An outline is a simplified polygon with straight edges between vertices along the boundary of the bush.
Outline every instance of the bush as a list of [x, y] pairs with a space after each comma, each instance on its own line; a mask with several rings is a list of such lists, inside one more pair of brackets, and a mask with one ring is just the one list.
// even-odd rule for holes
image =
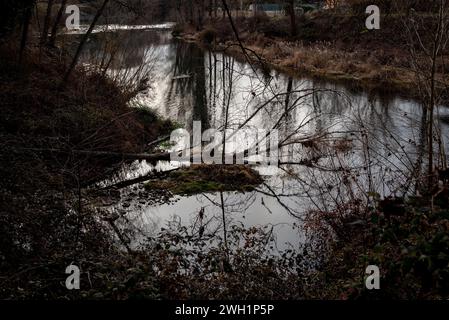
[[204, 43], [211, 44], [215, 39], [217, 35], [217, 34], [216, 30], [208, 28], [204, 29], [199, 35], [200, 40]]
[[19, 13], [29, 6], [33, 6], [35, 1], [33, 0], [24, 0], [20, 1], [14, 0], [2, 0], [0, 3], [0, 35], [4, 35], [10, 33], [14, 28], [16, 24], [19, 17]]
[[356, 14], [364, 14], [367, 6], [372, 5], [377, 5], [380, 9], [382, 13], [408, 13], [412, 8], [416, 11], [424, 12], [435, 11], [438, 0], [348, 0], [348, 3], [352, 10]]
[[[332, 212], [315, 212], [311, 214], [312, 221], [321, 221], [313, 226], [321, 225], [316, 231], [322, 235], [322, 242], [331, 245], [328, 255], [329, 259], [321, 266], [320, 271], [328, 285], [322, 288], [317, 288], [319, 296], [334, 299], [338, 298], [351, 299], [446, 299], [449, 295], [449, 272], [447, 268], [449, 261], [449, 216], [447, 208], [439, 207], [429, 210], [428, 199], [422, 198], [411, 199], [393, 198], [378, 201], [376, 208], [364, 207], [362, 200], [344, 204]], [[383, 287], [377, 292], [368, 291], [364, 285], [364, 270], [369, 264], [377, 265], [381, 271]], [[329, 240], [330, 233], [335, 235], [336, 239]]]

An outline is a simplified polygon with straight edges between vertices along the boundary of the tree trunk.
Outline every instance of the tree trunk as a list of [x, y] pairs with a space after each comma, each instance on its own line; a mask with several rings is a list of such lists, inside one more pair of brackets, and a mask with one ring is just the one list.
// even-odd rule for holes
[[44, 23], [41, 38], [41, 42], [40, 40], [41, 45], [43, 45], [48, 42], [47, 41], [50, 23], [51, 17], [52, 9], [54, 2], [54, 0], [48, 0], [46, 15], [44, 21]]
[[294, 5], [294, 0], [289, 0], [288, 5], [287, 4], [290, 17], [291, 31], [291, 35], [292, 37], [296, 37], [297, 33], [296, 22], [296, 15]]
[[31, 21], [32, 14], [32, 10], [34, 6], [34, 1], [26, 1], [23, 6], [23, 11], [22, 30], [22, 34], [20, 48], [19, 59], [19, 63], [21, 63], [26, 46], [27, 41], [28, 37], [29, 26]]
[[81, 53], [83, 48], [94, 28], [98, 20], [102, 14], [105, 8], [109, 1], [110, 0], [104, 0], [102, 5], [100, 8], [97, 12], [89, 28], [85, 35], [83, 37], [79, 45], [75, 55], [69, 68], [63, 79], [63, 85], [66, 83], [70, 76], [73, 70], [77, 64]]
[[129, 160], [140, 160], [155, 161], [170, 160], [170, 153], [166, 152], [149, 154], [147, 153], [141, 153], [135, 154], [104, 151], [79, 150], [43, 148], [27, 148], [23, 150], [38, 152], [46, 154], [72, 154], [85, 156], [98, 157], [102, 157], [118, 159]]
[[56, 36], [57, 36], [58, 28], [60, 21], [64, 12], [65, 6], [66, 6], [67, 0], [62, 0], [60, 9], [59, 10], [56, 18], [53, 25], [50, 38], [49, 41], [49, 45], [51, 46], [55, 46]]
[[435, 88], [437, 61], [438, 57], [442, 43], [442, 39], [444, 30], [444, 0], [440, 0], [440, 3], [437, 32], [435, 33], [431, 59], [432, 59], [432, 63], [430, 79], [431, 83], [430, 82], [429, 116], [429, 125], [428, 137], [429, 141], [428, 160], [428, 179], [429, 189], [433, 187], [434, 163], [433, 136], [434, 118], [434, 110], [436, 99], [436, 86]]

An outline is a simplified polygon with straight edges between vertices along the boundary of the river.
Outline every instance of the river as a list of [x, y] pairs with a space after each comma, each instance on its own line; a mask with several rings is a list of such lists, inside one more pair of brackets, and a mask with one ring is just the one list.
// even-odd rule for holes
[[[108, 73], [112, 77], [126, 77], [137, 70], [145, 70], [149, 76], [147, 80], [149, 87], [138, 95], [131, 103], [155, 110], [160, 116], [171, 119], [191, 132], [194, 121], [200, 121], [203, 130], [210, 128], [236, 129], [246, 122], [248, 127], [269, 130], [276, 128], [283, 146], [279, 149], [282, 166], [276, 167], [255, 166], [265, 178], [265, 184], [250, 193], [233, 192], [213, 193], [190, 196], [177, 196], [160, 202], [146, 201], [141, 186], [132, 186], [121, 190], [121, 201], [105, 207], [112, 212], [120, 212], [121, 218], [118, 223], [120, 230], [127, 233], [133, 246], [138, 247], [147, 237], [155, 237], [161, 230], [180, 227], [191, 236], [198, 235], [199, 230], [222, 241], [225, 234], [235, 226], [264, 228], [275, 242], [268, 250], [276, 252], [297, 248], [312, 236], [303, 227], [309, 213], [315, 211], [337, 212], [339, 207], [351, 199], [362, 198], [369, 202], [376, 198], [414, 194], [415, 182], [409, 173], [419, 171], [425, 158], [425, 140], [423, 134], [422, 106], [416, 101], [398, 96], [383, 96], [354, 90], [344, 85], [299, 76], [294, 77], [273, 69], [264, 70], [220, 52], [213, 53], [192, 43], [173, 38], [170, 32], [159, 25], [155, 28], [136, 28], [109, 33], [120, 40], [120, 46]], [[162, 162], [154, 165], [141, 161], [125, 165], [122, 171], [106, 183], [112, 183], [146, 174], [155, 167], [164, 170], [176, 167], [178, 163]], [[85, 63], [97, 64], [107, 46], [96, 38], [86, 48], [83, 58]], [[438, 117], [442, 119], [440, 128], [443, 137], [448, 137], [447, 108], [439, 107]], [[199, 221], [200, 211], [205, 214]]]

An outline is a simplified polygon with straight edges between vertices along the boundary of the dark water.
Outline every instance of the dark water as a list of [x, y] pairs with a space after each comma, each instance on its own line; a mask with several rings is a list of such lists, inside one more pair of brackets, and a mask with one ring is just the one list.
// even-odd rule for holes
[[[304, 78], [295, 78], [274, 70], [265, 71], [221, 53], [212, 53], [193, 44], [173, 39], [168, 31], [152, 30], [143, 31], [133, 30], [121, 34], [120, 49], [109, 71], [111, 77], [129, 79], [136, 70], [144, 70], [150, 75], [147, 83], [151, 86], [131, 103], [156, 110], [161, 116], [172, 119], [188, 130], [192, 130], [193, 121], [201, 121], [202, 128], [236, 129], [258, 110], [248, 123], [247, 127], [263, 129], [278, 129], [279, 139], [284, 145], [280, 150], [281, 161], [285, 163], [279, 167], [256, 167], [265, 178], [265, 183], [256, 191], [244, 194], [235, 192], [214, 193], [178, 198], [166, 204], [146, 204], [132, 197], [139, 191], [135, 186], [122, 190], [122, 198], [129, 198], [126, 204], [122, 202], [107, 208], [113, 211], [127, 211], [122, 228], [139, 230], [133, 243], [154, 235], [171, 224], [184, 226], [193, 234], [197, 233], [200, 226], [204, 226], [208, 234], [221, 234], [233, 225], [260, 226], [270, 229], [279, 249], [295, 248], [309, 238], [302, 227], [307, 213], [313, 210], [331, 210], [351, 199], [358, 198], [365, 199], [415, 193], [414, 182], [409, 173], [421, 170], [425, 152], [421, 106], [418, 102], [398, 97], [383, 97], [355, 91], [341, 85]], [[124, 168], [120, 179], [135, 177], [146, 173], [155, 167], [145, 162], [137, 162]], [[98, 63], [104, 48], [100, 41], [92, 41], [83, 59], [90, 64]], [[175, 167], [180, 163], [160, 163], [155, 166], [163, 170]], [[448, 127], [443, 121], [440, 130], [444, 138], [448, 136]], [[448, 113], [446, 108], [440, 107], [438, 116], [444, 118]], [[198, 222], [199, 211], [204, 211], [204, 219]]]

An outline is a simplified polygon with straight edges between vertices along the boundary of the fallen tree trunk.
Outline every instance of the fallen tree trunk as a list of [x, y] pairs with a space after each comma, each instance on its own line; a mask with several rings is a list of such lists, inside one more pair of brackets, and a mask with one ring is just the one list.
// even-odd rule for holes
[[104, 151], [77, 150], [56, 149], [50, 148], [23, 148], [22, 150], [37, 152], [46, 153], [72, 154], [77, 155], [84, 155], [98, 157], [107, 157], [120, 159], [127, 160], [147, 160], [149, 161], [170, 160], [170, 153], [165, 153], [167, 152], [149, 154], [145, 153], [124, 153]]
[[135, 178], [129, 180], [125, 180], [109, 186], [103, 188], [103, 190], [116, 189], [121, 189], [137, 184], [153, 179], [157, 179], [155, 178], [161, 179], [167, 177], [170, 173], [180, 169], [180, 168], [170, 170], [166, 171], [156, 171], [154, 170], [149, 173], [146, 175]]

